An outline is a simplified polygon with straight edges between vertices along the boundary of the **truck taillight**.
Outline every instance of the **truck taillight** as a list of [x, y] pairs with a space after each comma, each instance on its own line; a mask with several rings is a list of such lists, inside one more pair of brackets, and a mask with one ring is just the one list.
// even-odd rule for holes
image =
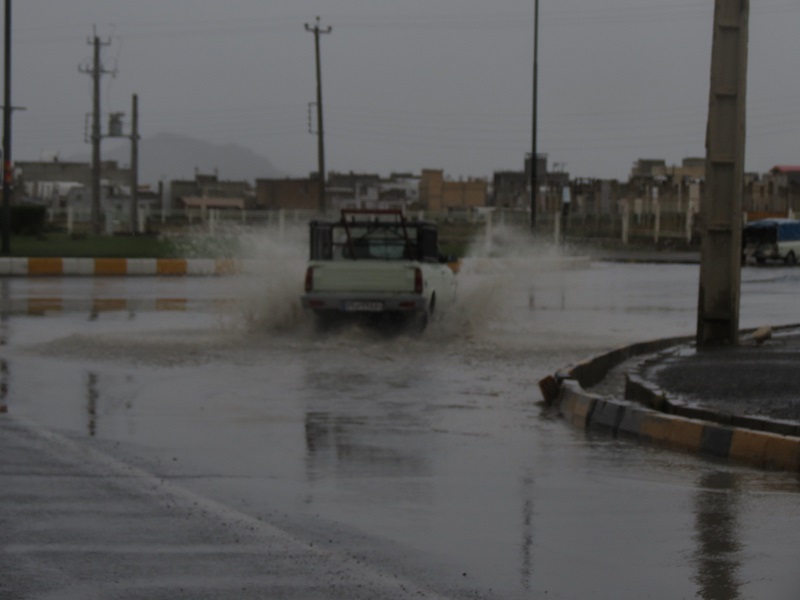
[[308, 267], [306, 272], [305, 279], [305, 291], [310, 293], [313, 289], [314, 280], [313, 267]]
[[415, 293], [423, 293], [423, 279], [422, 272], [421, 268], [417, 267], [414, 274], [414, 289]]

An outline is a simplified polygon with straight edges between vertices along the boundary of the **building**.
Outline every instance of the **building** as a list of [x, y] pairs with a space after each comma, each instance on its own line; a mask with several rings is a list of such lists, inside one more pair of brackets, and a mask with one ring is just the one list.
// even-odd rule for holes
[[749, 220], [766, 217], [797, 215], [800, 211], [800, 165], [780, 165], [772, 168], [769, 172], [760, 177], [751, 175], [747, 177], [745, 183], [744, 208], [749, 214]]
[[417, 208], [419, 203], [419, 187], [420, 177], [410, 173], [393, 173], [386, 179], [374, 174], [356, 174], [352, 172], [344, 174], [333, 172], [329, 174], [326, 192], [329, 208], [337, 210], [344, 208], [371, 209], [396, 209], [403, 210], [411, 208]]
[[170, 182], [169, 209], [181, 207], [180, 198], [230, 198], [244, 200], [245, 206], [249, 207], [255, 204], [255, 195], [251, 184], [247, 181], [230, 181], [220, 180], [217, 174], [204, 174], [196, 173], [194, 180], [174, 180]]
[[346, 173], [330, 172], [326, 185], [326, 199], [328, 208], [335, 210], [346, 208], [378, 208], [381, 194], [381, 177], [376, 174], [360, 174], [352, 172]]
[[667, 176], [667, 168], [666, 161], [662, 159], [638, 159], [633, 166], [629, 177], [629, 181], [643, 179], [648, 180], [656, 178], [663, 178]]
[[421, 176], [410, 173], [391, 173], [388, 179], [381, 181], [380, 196], [380, 202], [388, 208], [394, 208], [419, 209], [419, 185], [421, 180]]
[[519, 209], [526, 208], [529, 204], [529, 188], [530, 180], [527, 174], [521, 171], [501, 171], [493, 173], [493, 184], [489, 202], [491, 206], [502, 208], [514, 208]]
[[424, 169], [419, 184], [419, 202], [422, 208], [433, 213], [467, 209], [486, 206], [488, 194], [488, 184], [485, 179], [471, 178], [465, 181], [451, 181], [445, 179], [443, 170]]
[[[18, 200], [22, 197], [31, 202], [43, 204], [56, 208], [66, 206], [69, 194], [79, 188], [91, 189], [92, 173], [91, 164], [87, 162], [64, 162], [57, 159], [50, 161], [19, 161], [15, 163], [15, 184]], [[131, 182], [131, 172], [129, 168], [120, 168], [116, 161], [102, 161], [101, 166], [101, 187], [112, 188], [129, 187]], [[101, 195], [106, 197], [114, 194], [106, 189]]]
[[667, 169], [667, 173], [675, 181], [700, 181], [705, 179], [706, 165], [706, 159], [703, 157], [687, 157], [682, 160], [681, 166], [674, 166]]
[[317, 178], [285, 178], [283, 179], [256, 179], [256, 186], [255, 207], [260, 210], [275, 210], [280, 209], [317, 211], [319, 207], [319, 182]]

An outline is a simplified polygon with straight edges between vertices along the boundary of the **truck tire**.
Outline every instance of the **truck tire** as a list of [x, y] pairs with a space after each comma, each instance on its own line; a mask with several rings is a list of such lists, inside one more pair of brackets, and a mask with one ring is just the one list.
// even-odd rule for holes
[[418, 335], [423, 333], [427, 327], [430, 319], [430, 315], [427, 309], [416, 314], [415, 314], [411, 325], [411, 329], [412, 333]]

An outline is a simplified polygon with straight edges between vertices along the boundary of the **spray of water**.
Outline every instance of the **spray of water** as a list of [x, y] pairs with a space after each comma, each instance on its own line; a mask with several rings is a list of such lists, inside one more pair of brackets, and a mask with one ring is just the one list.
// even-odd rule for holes
[[[125, 356], [136, 361], [170, 365], [196, 361], [214, 360], [215, 353], [236, 354], [238, 361], [257, 354], [267, 336], [273, 349], [276, 344], [304, 351], [341, 347], [393, 360], [398, 356], [417, 356], [422, 348], [438, 352], [462, 352], [469, 346], [476, 351], [511, 352], [521, 344], [528, 344], [538, 312], [530, 310], [535, 303], [534, 290], [549, 273], [586, 263], [565, 255], [552, 245], [533, 242], [527, 232], [498, 226], [473, 241], [457, 275], [457, 292], [455, 304], [437, 312], [422, 335], [398, 327], [386, 331], [353, 325], [322, 334], [315, 328], [312, 316], [304, 313], [300, 304], [308, 252], [308, 230], [304, 222], [285, 227], [244, 228], [226, 231], [226, 236], [236, 236], [243, 273], [224, 278], [226, 297], [233, 301], [219, 304], [218, 327], [198, 329], [191, 324], [184, 330], [172, 315], [152, 315], [150, 319], [164, 319], [155, 330], [143, 330], [134, 321], [119, 332], [76, 334], [47, 344], [38, 351], [67, 356], [75, 353], [76, 348], [84, 348], [87, 354], [99, 359]], [[208, 240], [197, 239], [196, 244], [207, 244]]]
[[534, 239], [527, 230], [505, 226], [488, 227], [484, 234], [474, 240], [461, 264], [458, 280], [458, 301], [453, 311], [445, 317], [443, 331], [447, 336], [456, 336], [471, 340], [487, 340], [491, 335], [493, 327], [499, 323], [508, 324], [509, 320], [520, 314], [519, 306], [533, 307], [535, 300], [534, 289], [537, 280], [543, 272], [562, 270], [586, 264], [586, 259], [573, 257], [554, 244]]
[[[424, 340], [445, 343], [456, 341], [484, 341], [490, 337], [493, 327], [519, 314], [518, 306], [533, 302], [533, 286], [541, 272], [568, 268], [580, 262], [551, 243], [534, 240], [527, 231], [514, 227], [491, 226], [471, 243], [457, 275], [457, 298], [455, 304], [436, 315], [423, 336]], [[231, 293], [235, 300], [236, 319], [243, 333], [253, 335], [282, 333], [314, 339], [360, 340], [371, 339], [376, 332], [358, 326], [339, 329], [322, 337], [314, 330], [312, 317], [303, 312], [299, 301], [308, 253], [308, 230], [303, 222], [292, 226], [226, 231], [237, 238], [246, 272], [231, 281]], [[395, 341], [415, 336], [392, 330], [390, 338]]]
[[238, 301], [237, 305], [242, 324], [247, 332], [280, 331], [293, 331], [305, 324], [306, 320], [300, 305], [305, 266], [308, 255], [307, 244], [307, 228], [299, 225], [279, 228], [275, 227], [241, 231], [238, 235], [242, 252], [243, 274], [232, 281], [232, 293]]

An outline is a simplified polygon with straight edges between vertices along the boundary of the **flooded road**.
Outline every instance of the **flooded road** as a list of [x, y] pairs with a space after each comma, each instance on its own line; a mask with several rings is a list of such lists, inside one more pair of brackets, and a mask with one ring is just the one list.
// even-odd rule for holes
[[[459, 307], [417, 337], [351, 329], [320, 337], [297, 309], [293, 269], [230, 278], [140, 279], [8, 279], [0, 281], [0, 378], [9, 417], [32, 422], [281, 529], [306, 542], [351, 556], [377, 571], [402, 578], [447, 598], [796, 598], [800, 583], [800, 482], [796, 475], [766, 472], [572, 429], [541, 406], [537, 380], [559, 368], [608, 349], [633, 342], [695, 332], [698, 267], [687, 265], [638, 265], [523, 259], [468, 261], [459, 276]], [[741, 327], [796, 323], [800, 268], [744, 269]]]

